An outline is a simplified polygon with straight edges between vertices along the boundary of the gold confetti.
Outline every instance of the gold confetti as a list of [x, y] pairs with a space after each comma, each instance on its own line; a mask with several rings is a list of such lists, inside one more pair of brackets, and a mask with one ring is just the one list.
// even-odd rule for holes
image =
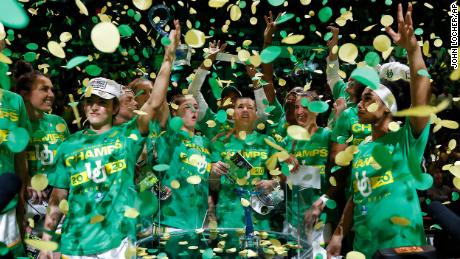
[[65, 124], [61, 123], [57, 124], [55, 128], [56, 128], [57, 132], [61, 132], [59, 133], [65, 132], [66, 128], [67, 128]]
[[336, 155], [335, 159], [335, 163], [340, 166], [348, 166], [353, 158], [353, 155], [348, 152], [342, 151], [341, 151]]
[[425, 1], [424, 6], [430, 9], [431, 9], [435, 8], [430, 4], [426, 2]]
[[112, 53], [116, 50], [119, 45], [120, 41], [120, 36], [118, 28], [110, 22], [103, 22], [96, 24], [93, 28], [91, 32], [91, 39], [94, 46], [100, 51], [106, 53]]
[[390, 221], [394, 224], [402, 226], [407, 226], [411, 223], [410, 222], [407, 218], [404, 217], [394, 216], [390, 218]]
[[450, 150], [454, 150], [456, 148], [457, 144], [455, 139], [451, 139], [448, 143], [448, 147]]
[[355, 44], [349, 43], [345, 43], [347, 44], [342, 45], [339, 50], [338, 53], [339, 58], [342, 60], [351, 64], [354, 64], [356, 59], [358, 55], [358, 49]]
[[456, 187], [454, 188], [460, 189], [460, 179], [459, 177], [455, 177], [453, 180], [453, 185]]
[[60, 41], [65, 43], [66, 42], [70, 41], [72, 38], [72, 34], [68, 32], [62, 32], [59, 37]]
[[230, 248], [225, 250], [227, 251], [225, 252], [230, 253], [234, 253], [238, 250], [235, 248]]
[[251, 17], [250, 20], [250, 24], [252, 25], [256, 25], [258, 21], [256, 17]]
[[152, 4], [152, 0], [133, 0], [133, 2], [134, 6], [140, 10], [144, 11], [145, 10], [149, 9]]
[[50, 53], [55, 56], [59, 58], [65, 58], [66, 55], [62, 47], [55, 41], [50, 41], [49, 43], [48, 41], [47, 47]]
[[296, 44], [303, 40], [305, 36], [303, 35], [292, 35], [288, 36], [283, 39], [282, 38], [282, 43], [289, 44]]
[[374, 24], [374, 25], [367, 26], [367, 27], [362, 30], [365, 32], [370, 31], [373, 27], [377, 25], [378, 24]]
[[179, 241], [178, 244], [181, 245], [188, 245], [188, 241]]
[[443, 43], [444, 42], [440, 39], [435, 39], [433, 45], [436, 47], [441, 47]]
[[37, 191], [40, 191], [38, 192], [45, 190], [48, 185], [48, 180], [47, 175], [43, 174], [35, 174], [31, 179], [31, 187]]
[[460, 68], [458, 68], [453, 71], [452, 72], [449, 77], [450, 80], [452, 81], [456, 81], [460, 79]]
[[211, 67], [213, 63], [211, 59], [205, 59], [203, 62], [204, 66], [207, 68]]
[[329, 182], [332, 186], [336, 186], [337, 184], [336, 180], [334, 176], [332, 176], [329, 178]]
[[230, 9], [230, 19], [233, 21], [238, 21], [241, 17], [242, 13], [240, 7], [237, 5], [232, 5]]
[[176, 180], [172, 180], [170, 184], [171, 188], [175, 189], [179, 189], [180, 187], [180, 182]]
[[279, 86], [285, 86], [287, 82], [286, 81], [285, 79], [281, 78], [279, 78], [278, 82]]
[[96, 224], [103, 221], [106, 218], [102, 215], [98, 214], [94, 216], [93, 216], [90, 221], [90, 224]]
[[351, 251], [346, 254], [346, 259], [366, 259], [366, 256], [360, 252], [356, 251]]
[[139, 216], [139, 212], [134, 208], [129, 207], [125, 209], [124, 216], [128, 218], [137, 218]]
[[59, 207], [60, 212], [64, 214], [68, 214], [67, 213], [69, 209], [69, 206], [68, 201], [64, 199], [65, 200], [61, 200], [58, 207]]
[[53, 251], [57, 250], [58, 246], [59, 245], [55, 242], [51, 241], [46, 241], [29, 239], [25, 239], [24, 242], [28, 245], [33, 247], [41, 251]]
[[243, 63], [247, 61], [251, 55], [250, 55], [249, 51], [248, 51], [244, 49], [243, 49], [239, 51], [238, 52], [238, 58], [242, 63], [243, 61]]
[[384, 15], [383, 17], [382, 15], [380, 22], [384, 27], [388, 27], [392, 25], [394, 21], [393, 17], [389, 15]]
[[186, 44], [193, 48], [201, 48], [205, 43], [205, 34], [201, 31], [194, 29], [192, 29], [188, 31], [187, 32], [184, 39]]
[[379, 107], [377, 103], [373, 102], [375, 103], [370, 104], [367, 108], [367, 111], [372, 113], [377, 111]]
[[75, 0], [75, 2], [78, 8], [79, 8], [79, 12], [82, 14], [87, 15], [85, 16], [89, 16], [89, 15], [88, 11], [86, 7], [81, 0]]
[[208, 5], [213, 8], [220, 8], [224, 6], [228, 1], [229, 0], [209, 0]]
[[7, 64], [12, 64], [12, 60], [8, 57], [4, 55], [4, 54], [0, 52], [0, 62]]
[[423, 54], [427, 57], [431, 57], [429, 42], [430, 41], [426, 40], [423, 45], [422, 50]]
[[399, 130], [400, 128], [400, 127], [399, 123], [398, 123], [394, 121], [393, 121], [389, 123], [388, 127], [390, 131], [395, 132]]
[[187, 182], [190, 184], [195, 185], [201, 183], [201, 177], [197, 175], [192, 175], [194, 176], [190, 176], [187, 178]]
[[374, 39], [373, 44], [374, 48], [378, 51], [383, 52], [387, 51], [391, 46], [391, 42], [390, 38], [386, 35], [379, 35]]
[[292, 125], [287, 128], [287, 133], [292, 139], [297, 140], [310, 140], [310, 136], [307, 130], [304, 128], [300, 126], [296, 125]]
[[206, 121], [207, 126], [210, 128], [214, 128], [216, 126], [216, 122], [213, 120], [210, 120]]
[[264, 123], [260, 123], [257, 125], [257, 129], [260, 130], [264, 130], [266, 126], [265, 125]]

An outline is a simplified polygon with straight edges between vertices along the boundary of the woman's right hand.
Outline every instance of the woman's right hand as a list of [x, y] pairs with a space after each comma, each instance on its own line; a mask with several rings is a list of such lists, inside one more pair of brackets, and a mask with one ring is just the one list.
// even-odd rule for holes
[[342, 237], [338, 235], [333, 235], [326, 249], [327, 251], [327, 258], [330, 259], [331, 259], [332, 256], [339, 256], [341, 251], [341, 249]]

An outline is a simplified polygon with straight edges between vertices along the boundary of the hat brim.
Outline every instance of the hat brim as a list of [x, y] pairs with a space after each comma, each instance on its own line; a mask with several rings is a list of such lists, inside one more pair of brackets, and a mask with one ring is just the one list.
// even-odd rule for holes
[[232, 86], [228, 86], [224, 88], [221, 93], [221, 99], [222, 99], [227, 96], [231, 93], [233, 92], [234, 93], [239, 97], [242, 97], [242, 93], [236, 88]]
[[[96, 95], [104, 99], [109, 100], [114, 99], [116, 96], [109, 93], [104, 92], [97, 90], [93, 90], [91, 93], [91, 95]], [[87, 94], [85, 93], [83, 94], [82, 94], [80, 99], [81, 99], [85, 98], [85, 94]]]

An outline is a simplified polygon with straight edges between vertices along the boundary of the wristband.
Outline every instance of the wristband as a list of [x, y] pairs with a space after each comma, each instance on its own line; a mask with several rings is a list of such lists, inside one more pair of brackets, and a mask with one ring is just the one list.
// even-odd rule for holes
[[323, 194], [319, 199], [324, 203], [322, 204], [326, 204], [326, 203], [329, 199], [326, 194]]

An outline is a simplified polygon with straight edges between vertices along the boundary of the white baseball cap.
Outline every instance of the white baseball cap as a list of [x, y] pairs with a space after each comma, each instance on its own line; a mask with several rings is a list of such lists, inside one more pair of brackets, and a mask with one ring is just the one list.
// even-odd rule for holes
[[93, 94], [98, 96], [104, 99], [109, 99], [118, 98], [121, 96], [122, 86], [116, 82], [112, 80], [100, 77], [97, 78], [94, 78], [90, 80], [86, 89], [85, 94], [84, 92], [81, 98], [84, 98], [87, 93], [87, 91], [91, 91], [91, 95]]

